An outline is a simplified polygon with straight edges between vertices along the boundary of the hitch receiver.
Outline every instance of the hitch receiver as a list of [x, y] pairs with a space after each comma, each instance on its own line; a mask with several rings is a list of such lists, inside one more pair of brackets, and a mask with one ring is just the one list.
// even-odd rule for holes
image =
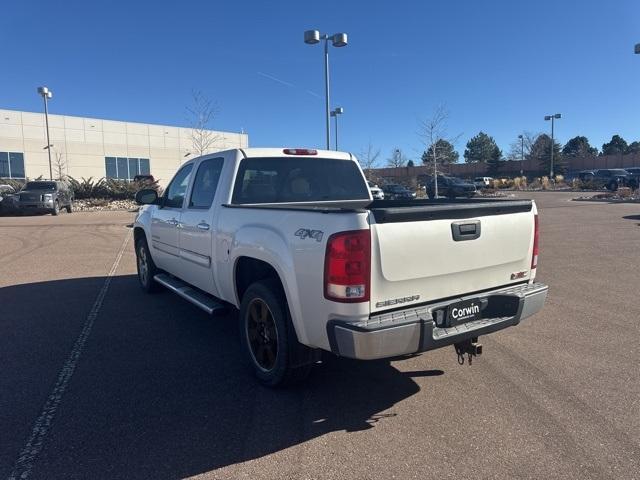
[[467, 355], [469, 365], [473, 364], [472, 363], [473, 356], [478, 356], [482, 354], [482, 344], [478, 343], [478, 337], [473, 337], [473, 338], [460, 342], [454, 344], [455, 351], [458, 357], [458, 363], [462, 365], [464, 362], [464, 355]]

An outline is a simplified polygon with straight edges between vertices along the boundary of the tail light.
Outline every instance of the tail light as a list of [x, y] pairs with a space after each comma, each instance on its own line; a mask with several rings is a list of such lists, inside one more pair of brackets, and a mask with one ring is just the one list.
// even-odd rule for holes
[[531, 269], [537, 268], [538, 259], [539, 251], [539, 223], [538, 216], [537, 213], [534, 217], [534, 238], [532, 258], [531, 265]]
[[371, 244], [369, 229], [336, 233], [328, 238], [325, 258], [324, 291], [325, 298], [333, 301], [346, 303], [367, 302], [370, 297], [370, 278]]

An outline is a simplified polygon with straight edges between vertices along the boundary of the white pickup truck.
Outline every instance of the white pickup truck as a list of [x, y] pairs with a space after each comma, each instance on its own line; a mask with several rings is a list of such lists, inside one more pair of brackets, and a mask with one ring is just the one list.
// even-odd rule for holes
[[133, 225], [139, 281], [144, 291], [152, 292], [162, 285], [210, 313], [229, 306], [239, 308], [240, 338], [247, 358], [261, 382], [272, 387], [305, 377], [322, 350], [357, 359], [390, 358], [454, 345], [459, 359], [480, 353], [478, 337], [519, 323], [544, 307], [548, 286], [534, 282], [538, 256], [538, 217], [533, 200], [372, 200], [365, 177], [355, 157], [348, 153], [321, 150], [248, 148], [230, 150], [200, 157], [183, 164], [160, 198], [154, 190], [141, 190], [135, 198], [142, 206]]

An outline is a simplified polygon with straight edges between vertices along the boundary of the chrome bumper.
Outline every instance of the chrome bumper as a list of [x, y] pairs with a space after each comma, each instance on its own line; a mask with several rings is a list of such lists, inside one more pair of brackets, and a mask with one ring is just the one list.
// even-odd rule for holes
[[[327, 328], [332, 352], [342, 356], [359, 359], [379, 359], [421, 352], [436, 349], [516, 325], [522, 320], [535, 314], [543, 307], [547, 296], [548, 286], [541, 283], [515, 285], [514, 286], [448, 300], [448, 301], [373, 316], [365, 321], [353, 323], [337, 320], [329, 321]], [[515, 308], [510, 315], [483, 318], [448, 328], [441, 328], [436, 325], [435, 319], [449, 304], [470, 299], [492, 299], [497, 301], [506, 297], [512, 302]]]
[[53, 200], [49, 201], [27, 202], [21, 202], [17, 203], [18, 208], [22, 209], [45, 210], [53, 209], [54, 205]]

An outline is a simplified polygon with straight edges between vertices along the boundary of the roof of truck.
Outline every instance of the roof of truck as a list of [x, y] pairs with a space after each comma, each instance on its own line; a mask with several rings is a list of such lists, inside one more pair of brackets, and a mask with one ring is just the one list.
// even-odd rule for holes
[[[286, 146], [288, 147], [272, 148], [244, 148], [240, 149], [246, 157], [292, 157], [299, 156], [313, 158], [327, 158], [347, 160], [355, 159], [350, 153], [341, 151], [325, 150], [303, 147]], [[295, 151], [293, 150], [303, 151], [308, 150], [310, 154], [298, 153], [294, 154], [290, 153], [285, 153], [285, 151]], [[315, 154], [310, 153], [315, 151]]]

